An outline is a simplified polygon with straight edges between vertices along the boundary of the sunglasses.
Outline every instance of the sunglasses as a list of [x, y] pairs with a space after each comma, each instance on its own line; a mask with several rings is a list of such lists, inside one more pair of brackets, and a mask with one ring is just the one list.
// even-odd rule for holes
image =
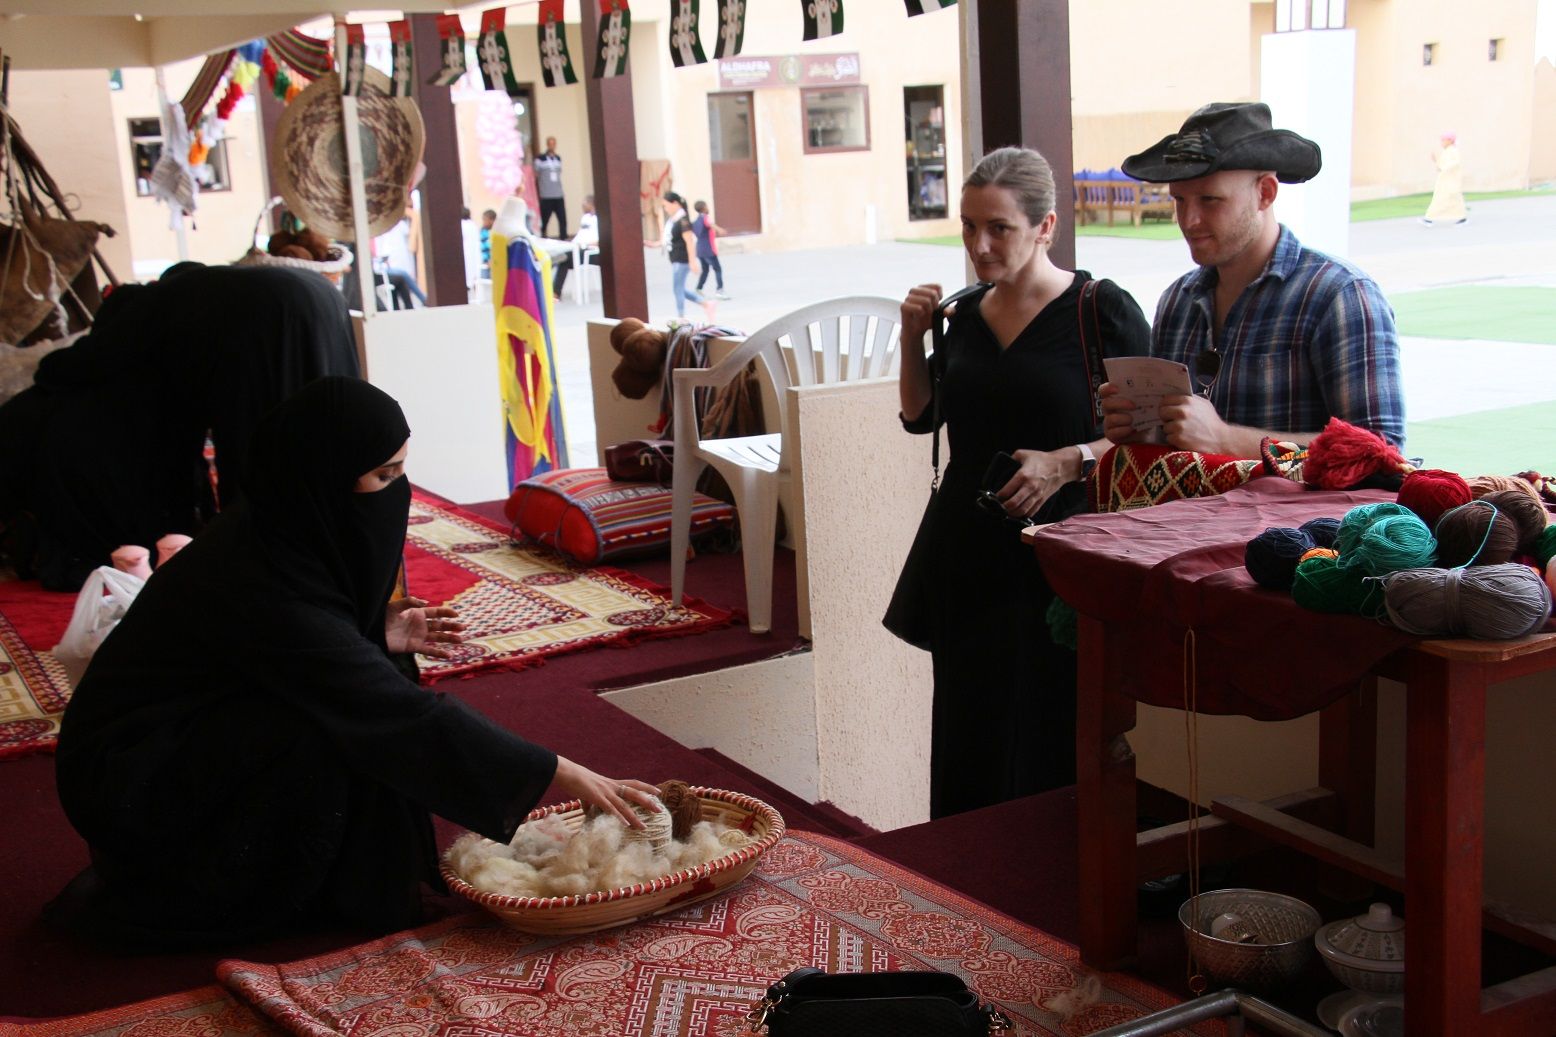
[[1192, 365], [1195, 381], [1200, 387], [1200, 394], [1208, 398], [1212, 387], [1221, 371], [1222, 356], [1212, 348], [1199, 352], [1194, 356]]

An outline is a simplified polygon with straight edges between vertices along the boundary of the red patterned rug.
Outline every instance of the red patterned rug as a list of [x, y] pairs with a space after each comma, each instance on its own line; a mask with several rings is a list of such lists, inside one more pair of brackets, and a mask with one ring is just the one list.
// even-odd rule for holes
[[418, 659], [424, 683], [493, 666], [523, 668], [551, 655], [607, 645], [623, 646], [642, 639], [691, 635], [730, 625], [735, 613], [687, 596], [680, 607], [670, 603], [669, 589], [621, 569], [583, 566], [541, 548], [511, 544], [507, 529], [435, 498], [419, 494], [413, 500], [406, 550], [406, 580], [409, 593], [432, 602], [454, 604], [466, 624], [465, 641], [450, 660]]
[[52, 750], [58, 733], [59, 721], [72, 689], [64, 668], [53, 657], [51, 649], [60, 641], [75, 608], [76, 594], [45, 591], [36, 581], [0, 580], [0, 758]]
[[[1014, 1020], [1017, 1034], [1080, 1037], [1175, 1004], [1170, 996], [1124, 973], [1098, 974], [1081, 965], [1074, 948], [838, 839], [794, 832], [766, 855], [756, 872], [727, 895], [638, 925], [582, 937], [534, 937], [507, 929], [483, 915], [465, 915], [317, 959], [277, 966], [227, 960], [217, 968], [228, 995], [210, 987], [154, 1002], [14, 1030], [17, 1037], [129, 1037], [133, 1035], [290, 1033], [312, 1037], [441, 1037], [518, 1034], [528, 1037], [734, 1037], [750, 1033], [744, 1015], [773, 980], [804, 964], [844, 972], [934, 968], [955, 973]], [[1205, 1024], [1192, 1034], [1224, 1034], [1220, 1024]]]

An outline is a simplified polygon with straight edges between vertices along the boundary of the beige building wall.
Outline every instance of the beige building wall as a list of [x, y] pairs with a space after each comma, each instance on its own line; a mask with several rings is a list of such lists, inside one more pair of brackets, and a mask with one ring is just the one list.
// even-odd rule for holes
[[[1536, 67], [1533, 86], [1532, 123], [1539, 127], [1556, 127], [1556, 68], [1549, 59], [1542, 59]], [[1556, 183], [1556, 133], [1542, 132], [1533, 135], [1530, 154], [1529, 179], [1531, 184]]]

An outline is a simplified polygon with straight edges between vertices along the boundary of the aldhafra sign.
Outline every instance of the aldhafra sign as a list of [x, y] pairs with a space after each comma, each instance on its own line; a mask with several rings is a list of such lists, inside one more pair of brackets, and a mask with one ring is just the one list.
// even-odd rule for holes
[[740, 57], [717, 61], [719, 88], [725, 90], [745, 90], [757, 88], [830, 85], [858, 83], [860, 79], [860, 62], [858, 53], [794, 55], [770, 57]]

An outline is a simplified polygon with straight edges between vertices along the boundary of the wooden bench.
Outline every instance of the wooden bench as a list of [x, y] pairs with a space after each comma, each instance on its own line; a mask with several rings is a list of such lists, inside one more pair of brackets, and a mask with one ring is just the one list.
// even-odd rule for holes
[[1134, 226], [1141, 226], [1147, 216], [1174, 218], [1174, 203], [1165, 185], [1143, 183], [1138, 181], [1089, 178], [1076, 178], [1073, 183], [1076, 226], [1099, 221], [1105, 213], [1107, 226], [1114, 225], [1116, 214], [1126, 215]]

